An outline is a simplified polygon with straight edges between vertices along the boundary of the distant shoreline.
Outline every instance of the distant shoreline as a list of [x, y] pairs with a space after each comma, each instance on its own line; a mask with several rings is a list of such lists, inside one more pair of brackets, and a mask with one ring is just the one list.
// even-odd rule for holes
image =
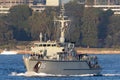
[[120, 54], [120, 49], [108, 48], [76, 48], [77, 51], [80, 55], [80, 53], [87, 54]]
[[[77, 53], [80, 54], [120, 54], [120, 49], [108, 48], [76, 48]], [[11, 50], [13, 51], [17, 51], [19, 55], [20, 54], [29, 54], [33, 53], [29, 50]], [[0, 53], [5, 50], [1, 49], [0, 48]]]

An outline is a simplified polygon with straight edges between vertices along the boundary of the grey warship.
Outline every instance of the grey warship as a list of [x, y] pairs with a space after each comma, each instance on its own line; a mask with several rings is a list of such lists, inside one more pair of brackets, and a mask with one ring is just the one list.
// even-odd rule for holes
[[60, 38], [58, 42], [56, 41], [45, 41], [47, 42], [42, 41], [42, 33], [40, 33], [40, 40], [39, 42], [35, 42], [31, 48], [32, 54], [28, 56], [23, 56], [23, 60], [28, 73], [29, 72], [42, 73], [57, 75], [67, 75], [65, 76], [75, 75], [92, 74], [99, 75], [101, 71], [101, 68], [98, 62], [98, 58], [96, 56], [92, 56], [85, 54], [79, 54], [75, 51], [75, 47], [73, 43], [69, 43], [65, 42], [65, 34], [66, 28], [65, 23], [67, 23], [71, 21], [65, 16], [64, 15], [64, 10], [65, 12], [64, 6], [62, 6], [60, 16], [58, 16], [59, 18], [54, 20], [57, 24], [57, 22], [60, 23]]

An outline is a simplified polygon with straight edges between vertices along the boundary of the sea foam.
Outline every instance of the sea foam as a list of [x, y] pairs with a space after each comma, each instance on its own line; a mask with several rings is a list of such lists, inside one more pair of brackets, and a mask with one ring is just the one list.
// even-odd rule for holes
[[[58, 75], [44, 73], [40, 73], [30, 72], [21, 73], [13, 72], [9, 75], [12, 76], [19, 76], [32, 77], [36, 77], [34, 76], [39, 77], [66, 77], [69, 75], [66, 76], [67, 75], [56, 74]], [[80, 75], [70, 75], [69, 76], [74, 77], [78, 77], [91, 76], [96, 76], [93, 74], [84, 74]]]

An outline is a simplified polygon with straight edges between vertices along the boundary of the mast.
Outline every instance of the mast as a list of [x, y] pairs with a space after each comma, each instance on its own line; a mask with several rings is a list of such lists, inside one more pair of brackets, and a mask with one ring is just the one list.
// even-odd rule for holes
[[42, 33], [40, 33], [39, 38], [40, 38], [40, 42], [42, 42], [42, 37], [43, 39]]
[[64, 9], [64, 4], [62, 4], [60, 14], [58, 17], [58, 19], [55, 19], [54, 22], [56, 22], [60, 23], [60, 40], [58, 40], [62, 43], [66, 42], [65, 41], [65, 30], [67, 29], [68, 25], [68, 24], [70, 21], [71, 20], [67, 19], [67, 16], [64, 16], [65, 8]]

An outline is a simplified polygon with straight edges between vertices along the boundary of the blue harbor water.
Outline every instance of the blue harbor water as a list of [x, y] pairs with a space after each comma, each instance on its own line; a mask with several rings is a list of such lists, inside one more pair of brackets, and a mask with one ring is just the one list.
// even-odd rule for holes
[[36, 74], [37, 76], [32, 77], [26, 76], [26, 70], [23, 63], [22, 56], [24, 55], [0, 55], [0, 80], [51, 80], [49, 79], [54, 80], [120, 80], [120, 57], [119, 53], [118, 55], [116, 54], [112, 55], [114, 54], [108, 55], [109, 54], [105, 55], [95, 55], [98, 56], [99, 62], [103, 69], [101, 73], [103, 75], [99, 76], [94, 76], [89, 74], [87, 75], [82, 75], [68, 76], [70, 77], [66, 76], [54, 76], [54, 77], [52, 76], [48, 77], [47, 74], [43, 76], [43, 74]]

